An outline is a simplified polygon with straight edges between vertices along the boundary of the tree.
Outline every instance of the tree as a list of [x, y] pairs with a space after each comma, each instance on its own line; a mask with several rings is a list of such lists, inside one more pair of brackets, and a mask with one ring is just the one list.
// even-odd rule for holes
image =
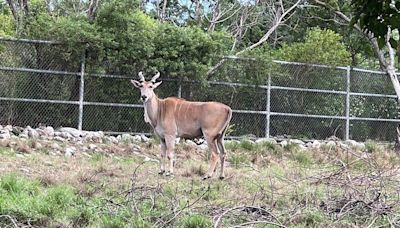
[[[238, 25], [238, 31], [233, 44], [234, 45], [231, 49], [231, 55], [239, 56], [260, 46], [264, 44], [279, 27], [285, 24], [288, 19], [295, 13], [297, 8], [303, 0], [290, 1], [286, 1], [280, 0], [278, 1], [273, 0], [264, 2], [256, 0], [254, 4], [260, 4], [262, 2], [265, 9], [270, 9], [263, 12], [269, 19], [267, 25], [266, 32], [262, 33], [258, 40], [247, 45], [243, 47], [239, 50], [236, 49], [237, 43], [243, 36], [243, 29], [246, 28], [243, 21], [247, 21], [248, 17], [247, 15], [243, 17], [239, 17], [241, 22]], [[208, 79], [210, 79], [217, 69], [223, 65], [226, 59], [222, 59], [207, 71]], [[251, 5], [247, 7], [252, 7]]]
[[[352, 3], [353, 8], [351, 10], [352, 15], [346, 15], [343, 10], [339, 6], [338, 4], [334, 5], [328, 3], [328, 2], [320, 0], [315, 0], [312, 2], [323, 8], [328, 10], [342, 21], [346, 23], [368, 39], [379, 61], [381, 69], [387, 73], [391, 81], [397, 97], [398, 102], [400, 105], [400, 83], [396, 75], [395, 62], [395, 52], [392, 46], [396, 46], [397, 44], [393, 38], [393, 30], [399, 21], [391, 22], [398, 16], [398, 13], [394, 11], [399, 5], [398, 3], [393, 5], [391, 1], [362, 1], [354, 0]], [[400, 123], [397, 127], [396, 150], [400, 150]], [[379, 8], [369, 8], [376, 5]], [[372, 20], [382, 19], [375, 22]], [[360, 21], [356, 19], [360, 17]], [[396, 17], [392, 14], [397, 14]], [[370, 27], [373, 30], [369, 30]]]
[[377, 0], [352, 0], [351, 3], [353, 7], [354, 16], [352, 19], [352, 24], [359, 23], [359, 25], [363, 30], [368, 32], [372, 32], [374, 36], [377, 40], [380, 48], [383, 48], [386, 44], [388, 40], [392, 48], [398, 48], [398, 37], [396, 38], [393, 34], [392, 30], [399, 29], [400, 27], [400, 1], [398, 0], [393, 1], [391, 0], [375, 1]]

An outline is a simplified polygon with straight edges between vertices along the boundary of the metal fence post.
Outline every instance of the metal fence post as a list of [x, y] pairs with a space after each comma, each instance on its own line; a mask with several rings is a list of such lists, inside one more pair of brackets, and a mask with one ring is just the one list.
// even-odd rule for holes
[[178, 98], [181, 98], [182, 96], [182, 89], [181, 82], [179, 82], [178, 93]]
[[346, 72], [347, 70], [346, 77], [346, 114], [346, 123], [345, 136], [345, 140], [349, 140], [350, 122], [350, 78], [351, 70], [350, 66], [347, 66]]
[[271, 85], [271, 76], [272, 75], [268, 74], [267, 95], [266, 108], [266, 120], [265, 133], [265, 137], [268, 138], [270, 137], [270, 103]]
[[83, 120], [83, 112], [84, 104], [83, 106], [84, 96], [84, 84], [85, 66], [86, 50], [83, 50], [81, 60], [80, 78], [79, 95], [79, 105], [78, 130], [82, 130]]

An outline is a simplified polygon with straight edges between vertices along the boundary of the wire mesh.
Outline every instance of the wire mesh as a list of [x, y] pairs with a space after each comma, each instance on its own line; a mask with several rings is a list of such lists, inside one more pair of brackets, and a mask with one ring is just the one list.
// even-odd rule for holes
[[330, 137], [335, 136], [339, 138], [344, 138], [345, 124], [344, 120], [333, 119], [317, 118], [303, 117], [281, 116], [271, 116], [270, 129], [271, 135], [276, 136], [282, 136], [290, 138], [307, 139], [325, 139]]
[[351, 100], [350, 105], [351, 103], [350, 115], [353, 117], [366, 117], [370, 118], [391, 119], [397, 119], [399, 109], [396, 98], [375, 97], [361, 96], [351, 96]]
[[8, 124], [16, 126], [26, 126], [37, 127], [40, 125], [45, 125], [57, 127], [62, 127], [77, 126], [78, 122], [78, 106], [69, 104], [55, 104], [35, 102], [7, 101], [0, 101], [0, 124]]
[[121, 107], [100, 106], [88, 105], [84, 107], [83, 124], [83, 129], [91, 131], [118, 132], [136, 132], [151, 133], [152, 131], [150, 125], [144, 122], [144, 117], [143, 108]]
[[395, 94], [394, 91], [393, 86], [388, 76], [385, 74], [373, 72], [353, 71], [351, 71], [350, 84], [351, 84], [350, 88], [351, 92], [365, 93], [388, 94]]
[[[350, 70], [350, 93], [346, 95], [347, 87], [347, 69], [283, 62], [276, 64], [245, 59], [224, 59], [224, 62], [214, 75], [211, 82], [184, 81], [192, 78], [170, 79], [166, 72], [160, 79], [164, 81], [155, 91], [160, 98], [178, 96], [191, 101], [217, 101], [229, 105], [234, 111], [229, 132], [230, 136], [244, 136], [265, 137], [268, 128], [267, 110], [270, 110], [270, 136], [289, 135], [296, 138], [323, 139], [334, 135], [340, 138], [345, 138], [347, 107], [349, 111], [350, 125], [350, 138], [358, 140], [374, 139], [381, 140], [393, 140], [395, 121], [398, 116], [398, 107], [396, 99], [392, 97], [379, 97], [375, 94], [394, 94], [390, 79], [385, 74], [374, 71], [358, 70]], [[81, 53], [71, 53], [65, 45], [46, 42], [5, 40], [0, 38], [0, 124], [4, 124], [37, 126], [42, 123], [56, 127], [63, 126], [78, 127], [79, 116]], [[135, 132], [152, 133], [151, 125], [144, 123], [139, 91], [130, 84], [130, 78], [137, 78], [137, 73], [143, 66], [143, 62], [130, 64], [117, 60], [106, 60], [94, 64], [89, 57], [86, 62], [85, 83], [83, 101], [83, 130], [114, 132]], [[394, 121], [360, 120], [356, 118], [369, 118], [390, 119]], [[268, 75], [271, 75], [272, 87], [267, 88]], [[228, 81], [218, 84], [217, 80]], [[348, 95], [350, 99], [349, 105], [346, 101]]]
[[346, 72], [347, 71], [328, 67], [321, 67], [308, 65], [290, 64], [280, 64], [274, 68], [274, 72], [271, 73], [272, 79], [272, 85], [282, 86], [287, 87], [291, 87], [315, 89], [327, 90], [344, 91], [346, 90]]
[[37, 69], [59, 71], [79, 72], [81, 60], [80, 58], [75, 58], [66, 45], [43, 43], [33, 41], [29, 42], [13, 41], [0, 39], [0, 66], [8, 67]]
[[351, 139], [359, 141], [373, 140], [382, 141], [394, 141], [396, 134], [395, 135], [397, 123], [393, 122], [377, 121], [372, 121], [352, 120], [350, 126], [350, 135]]
[[301, 91], [279, 90], [271, 90], [271, 111], [275, 112], [288, 113], [293, 113], [315, 115], [341, 116], [345, 116], [346, 99], [345, 95], [337, 94], [320, 93], [314, 92]]

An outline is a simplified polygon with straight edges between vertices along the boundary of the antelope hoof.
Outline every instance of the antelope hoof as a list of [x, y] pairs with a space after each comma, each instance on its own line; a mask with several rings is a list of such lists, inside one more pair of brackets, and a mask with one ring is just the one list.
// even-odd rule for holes
[[158, 172], [159, 175], [163, 175], [165, 172], [165, 170], [162, 170]]
[[210, 178], [212, 176], [206, 175], [204, 176], [203, 176], [202, 180], [206, 180]]
[[224, 180], [226, 178], [224, 176], [220, 176], [219, 178], [220, 180]]

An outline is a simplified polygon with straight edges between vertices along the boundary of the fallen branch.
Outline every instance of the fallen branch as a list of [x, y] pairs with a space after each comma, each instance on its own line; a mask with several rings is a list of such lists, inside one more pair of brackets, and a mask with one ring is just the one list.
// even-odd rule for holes
[[19, 226], [17, 224], [16, 220], [9, 215], [0, 215], [0, 218], [4, 217], [2, 218], [8, 218], [12, 223], [14, 228], [19, 228]]

